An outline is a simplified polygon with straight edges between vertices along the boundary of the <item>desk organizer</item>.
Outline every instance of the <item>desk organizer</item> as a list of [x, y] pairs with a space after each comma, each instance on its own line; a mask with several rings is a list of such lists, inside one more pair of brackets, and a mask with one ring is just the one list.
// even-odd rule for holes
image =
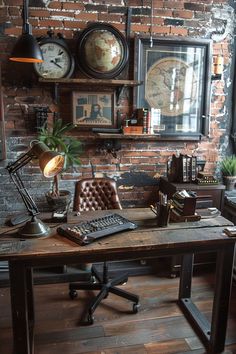
[[192, 192], [186, 192], [185, 190], [178, 192], [177, 192], [173, 195], [172, 200], [172, 206], [171, 213], [170, 218], [171, 216], [171, 221], [195, 221], [200, 220], [201, 217], [199, 215], [195, 215], [196, 203], [196, 199], [197, 199], [194, 193]]

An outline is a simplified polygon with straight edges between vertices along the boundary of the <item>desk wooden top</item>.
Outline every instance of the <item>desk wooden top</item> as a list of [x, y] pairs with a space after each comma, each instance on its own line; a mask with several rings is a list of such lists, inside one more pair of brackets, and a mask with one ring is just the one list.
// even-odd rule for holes
[[[33, 261], [51, 257], [59, 259], [63, 257], [77, 257], [77, 262], [80, 258], [89, 260], [90, 255], [94, 261], [104, 259], [106, 254], [107, 260], [119, 259], [135, 258], [135, 253], [139, 257], [142, 252], [151, 253], [157, 251], [161, 252], [168, 250], [170, 253], [176, 249], [185, 252], [189, 248], [191, 252], [194, 248], [201, 250], [207, 247], [214, 249], [214, 246], [219, 247], [220, 244], [232, 243], [236, 241], [223, 233], [223, 229], [227, 226], [232, 225], [230, 221], [220, 216], [215, 218], [203, 219], [195, 222], [177, 223], [173, 223], [165, 228], [158, 228], [156, 225], [156, 217], [154, 213], [147, 208], [115, 210], [113, 211], [138, 224], [138, 228], [131, 231], [127, 231], [112, 235], [102, 238], [95, 242], [85, 246], [81, 246], [57, 234], [56, 229], [60, 224], [56, 224], [48, 223], [52, 228], [52, 233], [49, 237], [37, 239], [30, 239], [23, 241], [24, 247], [18, 253], [4, 254], [0, 254], [0, 260], [16, 260], [21, 259]], [[111, 211], [96, 211], [84, 213], [78, 216], [72, 213], [69, 217], [69, 223], [76, 224], [82, 221], [90, 220], [104, 215]], [[20, 238], [16, 234], [17, 228], [3, 227], [0, 230], [1, 236], [1, 240], [13, 239]], [[41, 220], [46, 221], [49, 215], [40, 214]]]

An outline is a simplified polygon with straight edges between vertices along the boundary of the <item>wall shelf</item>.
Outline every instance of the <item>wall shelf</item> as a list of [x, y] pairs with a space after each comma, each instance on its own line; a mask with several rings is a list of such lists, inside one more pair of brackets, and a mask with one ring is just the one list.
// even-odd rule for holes
[[94, 88], [95, 87], [99, 88], [104, 87], [115, 87], [116, 89], [116, 99], [117, 103], [118, 103], [120, 96], [121, 93], [124, 87], [133, 87], [138, 86], [142, 84], [142, 81], [132, 80], [126, 80], [118, 79], [120, 80], [106, 79], [88, 79], [73, 78], [51, 79], [47, 79], [39, 78], [39, 82], [41, 83], [50, 84], [54, 84], [54, 97], [57, 103], [58, 99], [58, 89], [59, 85], [68, 86], [72, 85], [77, 85]]
[[73, 84], [88, 85], [86, 86], [93, 85], [99, 85], [97, 86], [103, 85], [107, 85], [113, 87], [121, 86], [134, 87], [142, 84], [142, 82], [141, 81], [133, 80], [122, 80], [102, 79], [81, 79], [77, 78], [71, 79], [72, 78], [52, 79], [44, 79], [40, 78], [38, 82], [44, 83], [61, 84], [68, 85]]
[[121, 134], [107, 133], [94, 133], [98, 138], [103, 139], [109, 139], [138, 140], [142, 140], [149, 141], [153, 140], [166, 141], [174, 141], [178, 140], [187, 141], [199, 141], [201, 137], [197, 136], [190, 137], [182, 136], [177, 136], [179, 137], [173, 136], [166, 136], [155, 134], [128, 134], [130, 135], [119, 133]]

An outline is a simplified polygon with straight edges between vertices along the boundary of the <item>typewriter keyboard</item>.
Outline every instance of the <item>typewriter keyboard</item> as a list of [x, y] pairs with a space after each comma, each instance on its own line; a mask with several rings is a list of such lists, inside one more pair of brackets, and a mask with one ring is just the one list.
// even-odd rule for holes
[[80, 223], [76, 225], [70, 224], [63, 225], [57, 228], [57, 232], [61, 235], [64, 236], [81, 245], [85, 245], [90, 243], [102, 237], [110, 235], [118, 232], [135, 229], [137, 226], [135, 223], [131, 222], [123, 217], [117, 214], [112, 213], [100, 218], [94, 219], [90, 221]]

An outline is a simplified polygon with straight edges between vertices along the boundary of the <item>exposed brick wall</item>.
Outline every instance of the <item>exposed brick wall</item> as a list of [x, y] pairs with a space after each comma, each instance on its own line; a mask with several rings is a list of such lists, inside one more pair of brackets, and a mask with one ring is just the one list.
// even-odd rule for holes
[[[152, 36], [181, 36], [195, 38], [213, 38], [213, 54], [224, 53], [224, 80], [212, 82], [210, 134], [199, 142], [173, 142], [121, 140], [121, 148], [116, 158], [98, 148], [102, 141], [97, 141], [88, 133], [76, 130], [72, 133], [83, 140], [83, 154], [81, 158], [81, 166], [72, 171], [68, 171], [62, 175], [61, 187], [73, 191], [75, 180], [83, 176], [91, 176], [91, 162], [97, 176], [104, 175], [116, 178], [119, 188], [119, 192], [123, 206], [138, 206], [147, 205], [155, 199], [159, 176], [166, 174], [166, 161], [174, 153], [185, 153], [194, 154], [207, 161], [206, 170], [218, 174], [217, 161], [230, 150], [229, 131], [232, 117], [231, 108], [232, 79], [230, 73], [232, 63], [234, 27], [234, 11], [230, 5], [233, 1], [191, 0], [187, 1], [171, 0], [154, 0]], [[49, 106], [52, 113], [64, 111], [54, 102], [51, 88], [39, 84], [29, 64], [9, 63], [8, 58], [17, 38], [21, 33], [22, 20], [21, 16], [22, 0], [1, 0], [0, 5], [0, 58], [2, 65], [2, 73], [7, 144], [7, 160], [0, 162], [1, 189], [0, 194], [0, 215], [2, 223], [7, 216], [24, 209], [22, 202], [9, 179], [5, 166], [26, 150], [29, 142], [36, 137], [35, 127], [34, 106]], [[116, 28], [125, 33], [127, 8], [132, 7], [131, 30], [131, 39], [136, 35], [149, 36], [151, 21], [151, 0], [130, 0], [62, 1], [30, 0], [29, 14], [34, 36], [46, 35], [49, 26], [56, 32], [63, 33], [72, 50], [75, 51], [75, 41], [79, 31], [85, 28], [89, 22], [99, 21], [112, 23]], [[23, 177], [30, 192], [41, 209], [46, 208], [44, 193], [48, 190], [50, 182], [42, 178], [36, 165], [28, 165], [24, 168]], [[124, 114], [132, 110], [132, 92], [125, 90], [117, 108]], [[129, 72], [124, 72], [125, 78], [132, 79], [132, 69], [133, 57], [131, 40], [130, 63]], [[64, 93], [60, 92], [60, 101], [63, 102]], [[62, 112], [64, 117], [69, 119], [69, 115]]]

